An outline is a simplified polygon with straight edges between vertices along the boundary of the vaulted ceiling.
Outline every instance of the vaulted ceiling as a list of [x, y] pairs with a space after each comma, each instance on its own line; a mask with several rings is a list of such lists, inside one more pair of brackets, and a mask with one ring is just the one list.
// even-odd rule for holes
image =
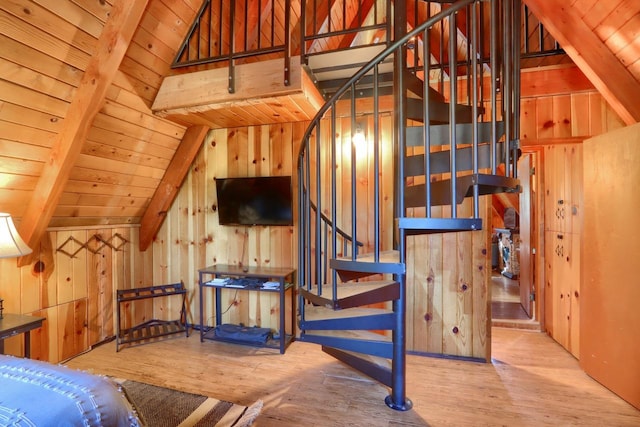
[[[203, 0], [7, 0], [0, 3], [0, 211], [10, 212], [18, 221], [21, 233], [30, 244], [36, 244], [47, 227], [146, 223], [151, 234], [160, 218], [152, 213], [169, 201], [189, 166], [183, 161], [199, 148], [207, 129], [203, 126], [188, 127], [153, 114], [151, 108], [164, 77], [172, 73], [171, 64]], [[614, 109], [628, 124], [640, 121], [640, 27], [640, 3], [636, 0], [524, 0]], [[294, 10], [300, 10], [299, 2], [294, 1]]]

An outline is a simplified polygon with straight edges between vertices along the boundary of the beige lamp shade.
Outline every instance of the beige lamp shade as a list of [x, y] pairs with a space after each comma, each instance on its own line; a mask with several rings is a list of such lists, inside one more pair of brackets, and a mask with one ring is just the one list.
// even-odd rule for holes
[[11, 217], [8, 213], [0, 213], [0, 258], [4, 258], [19, 257], [28, 254], [32, 252], [31, 248], [25, 243], [18, 233]]

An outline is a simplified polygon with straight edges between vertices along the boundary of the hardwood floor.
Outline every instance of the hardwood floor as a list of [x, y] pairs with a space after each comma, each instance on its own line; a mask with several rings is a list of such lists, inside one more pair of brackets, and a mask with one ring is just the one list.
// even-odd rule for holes
[[510, 279], [496, 272], [492, 274], [491, 287], [492, 313], [492, 326], [497, 327], [506, 327], [541, 331], [540, 324], [535, 318], [529, 318], [520, 303], [520, 288], [517, 280]]
[[408, 412], [391, 411], [383, 402], [389, 390], [325, 354], [314, 344], [294, 342], [283, 356], [273, 351], [216, 342], [200, 342], [197, 332], [188, 338], [178, 337], [115, 351], [115, 341], [105, 344], [66, 363], [71, 367], [212, 396], [247, 405], [262, 398], [264, 407], [254, 426], [260, 426], [539, 426], [543, 425], [640, 426], [640, 412], [590, 378], [579, 368], [577, 360], [545, 334], [539, 332], [493, 327], [493, 363], [481, 363], [407, 355], [407, 393], [415, 406]]

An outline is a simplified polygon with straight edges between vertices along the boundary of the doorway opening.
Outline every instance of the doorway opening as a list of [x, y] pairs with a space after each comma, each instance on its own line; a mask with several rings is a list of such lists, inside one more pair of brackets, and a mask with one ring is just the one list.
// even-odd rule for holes
[[537, 244], [536, 236], [538, 227], [537, 194], [538, 187], [535, 174], [536, 153], [523, 153], [518, 162], [518, 176], [522, 191], [518, 194], [506, 194], [494, 197], [492, 202], [493, 210], [493, 219], [491, 297], [492, 325], [496, 326], [540, 330], [540, 323], [536, 314], [539, 310], [536, 294], [536, 278], [535, 271], [536, 265], [535, 248]]

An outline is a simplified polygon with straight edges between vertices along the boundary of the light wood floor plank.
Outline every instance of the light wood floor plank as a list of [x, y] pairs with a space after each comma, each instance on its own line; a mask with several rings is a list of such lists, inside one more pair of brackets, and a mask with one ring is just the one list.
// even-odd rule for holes
[[254, 426], [272, 426], [545, 426], [576, 425], [599, 426], [640, 426], [640, 412], [589, 377], [579, 368], [577, 360], [544, 333], [502, 328], [493, 328], [493, 363], [480, 363], [407, 355], [407, 394], [415, 405], [411, 411], [399, 412], [389, 409], [383, 402], [389, 390], [325, 354], [314, 344], [294, 342], [283, 356], [274, 351], [216, 342], [200, 342], [197, 332], [188, 338], [178, 337], [116, 351], [114, 342], [103, 345], [68, 362], [71, 367], [211, 396], [247, 406], [259, 399], [264, 400], [264, 407]]

